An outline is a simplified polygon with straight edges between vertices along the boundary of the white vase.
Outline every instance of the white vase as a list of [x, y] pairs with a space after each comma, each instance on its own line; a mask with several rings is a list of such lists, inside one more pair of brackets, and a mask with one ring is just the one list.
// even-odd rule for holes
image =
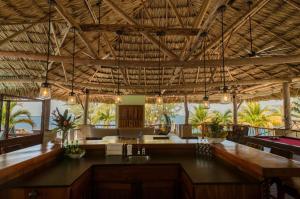
[[210, 143], [211, 144], [216, 143], [220, 143], [224, 141], [225, 140], [227, 139], [225, 138], [207, 138], [209, 144]]

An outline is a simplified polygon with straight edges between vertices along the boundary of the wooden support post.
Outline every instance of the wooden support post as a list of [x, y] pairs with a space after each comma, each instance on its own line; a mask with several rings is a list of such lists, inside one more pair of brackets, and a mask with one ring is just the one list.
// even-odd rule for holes
[[[1, 135], [2, 125], [2, 120], [3, 106], [3, 95], [0, 95], [0, 133]], [[1, 150], [0, 153], [1, 155]]]
[[284, 115], [284, 119], [285, 129], [291, 129], [291, 116], [290, 99], [290, 83], [286, 82], [284, 82], [283, 85], [283, 99]]
[[42, 115], [41, 122], [41, 131], [40, 129], [41, 137], [41, 143], [43, 142], [44, 138], [44, 134], [48, 131], [49, 131], [50, 112], [51, 105], [51, 101], [50, 99], [48, 100], [43, 100], [42, 103], [42, 112], [41, 117]]
[[188, 99], [186, 94], [184, 97], [184, 101], [185, 115], [185, 125], [188, 125], [189, 121], [189, 114], [188, 103]]
[[10, 102], [9, 99], [6, 103], [5, 118], [5, 124], [4, 131], [5, 139], [8, 139], [9, 131], [9, 125], [10, 121], [9, 123], [10, 115]]
[[84, 115], [83, 122], [84, 125], [87, 125], [88, 121], [88, 116], [89, 102], [89, 90], [86, 90], [85, 95], [84, 111]]
[[236, 125], [238, 124], [238, 113], [237, 98], [236, 93], [233, 93], [233, 97], [232, 95], [233, 101], [233, 124]]

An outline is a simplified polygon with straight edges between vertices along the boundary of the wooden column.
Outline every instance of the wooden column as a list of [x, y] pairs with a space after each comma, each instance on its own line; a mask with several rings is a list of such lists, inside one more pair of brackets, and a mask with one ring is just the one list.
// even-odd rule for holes
[[232, 100], [233, 98], [233, 124], [236, 125], [238, 124], [238, 113], [237, 98], [236, 93], [233, 93]]
[[3, 95], [0, 95], [0, 132], [1, 134], [2, 126], [2, 120], [3, 106]]
[[87, 125], [88, 121], [88, 116], [89, 102], [89, 90], [86, 90], [85, 95], [84, 111], [84, 115], [83, 122], [84, 125]]
[[43, 103], [45, 115], [44, 120], [44, 127], [45, 131], [48, 131], [49, 130], [50, 114], [51, 105], [51, 101], [50, 99], [48, 100], [44, 100]]
[[291, 129], [291, 115], [290, 98], [290, 87], [289, 89], [290, 83], [286, 82], [284, 82], [283, 85], [283, 101], [284, 115], [284, 119], [285, 129]]
[[189, 121], [189, 115], [188, 102], [187, 95], [184, 96], [184, 101], [185, 115], [185, 125], [188, 125]]
[[9, 130], [9, 126], [10, 112], [10, 103], [9, 99], [6, 103], [5, 121], [4, 134], [6, 139], [8, 139]]

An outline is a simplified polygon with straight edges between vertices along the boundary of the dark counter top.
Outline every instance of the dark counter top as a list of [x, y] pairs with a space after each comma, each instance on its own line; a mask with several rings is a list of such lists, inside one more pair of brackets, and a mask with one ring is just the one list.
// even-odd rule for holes
[[178, 164], [186, 173], [194, 184], [208, 184], [215, 183], [213, 184], [230, 183], [257, 183], [257, 181], [245, 175], [236, 169], [224, 164], [222, 161], [215, 159], [210, 159], [198, 157], [197, 158], [193, 157], [152, 157], [148, 162], [133, 162], [118, 156], [109, 156], [105, 157], [85, 157], [79, 160], [75, 160], [67, 158], [63, 159], [53, 166], [31, 177], [26, 179], [19, 180], [12, 185], [15, 187], [35, 187], [58, 186], [69, 186], [86, 171], [93, 166], [122, 165], [126, 165], [137, 164], [141, 165], [145, 164], [150, 165], [173, 164]]

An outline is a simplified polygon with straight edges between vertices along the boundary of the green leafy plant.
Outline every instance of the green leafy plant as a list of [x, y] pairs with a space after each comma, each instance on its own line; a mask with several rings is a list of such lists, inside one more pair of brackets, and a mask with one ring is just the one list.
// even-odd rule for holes
[[68, 109], [65, 110], [63, 114], [61, 114], [57, 107], [52, 113], [52, 118], [54, 122], [53, 125], [54, 125], [57, 127], [52, 130], [54, 131], [62, 133], [62, 139], [63, 143], [64, 141], [67, 136], [67, 134], [70, 129], [74, 129], [76, 126], [76, 120], [77, 120], [81, 117], [79, 116], [76, 117], [69, 113]]
[[226, 138], [227, 134], [227, 132], [223, 130], [223, 125], [222, 127], [221, 122], [218, 118], [214, 118], [209, 125], [210, 130], [207, 132], [206, 136], [210, 138]]
[[85, 152], [85, 150], [81, 148], [80, 147], [78, 143], [78, 140], [74, 141], [76, 142], [72, 141], [70, 142], [72, 143], [68, 143], [68, 141], [64, 147], [65, 153], [66, 154], [81, 154]]

